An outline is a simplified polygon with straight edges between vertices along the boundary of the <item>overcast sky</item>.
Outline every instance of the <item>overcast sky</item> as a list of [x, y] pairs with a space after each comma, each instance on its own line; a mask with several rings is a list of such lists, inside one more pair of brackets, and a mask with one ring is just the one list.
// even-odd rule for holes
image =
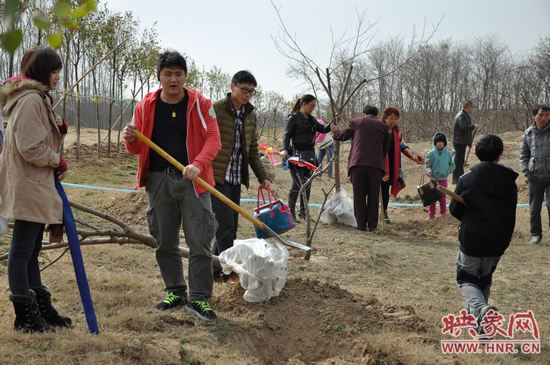
[[[351, 35], [356, 25], [356, 9], [360, 11], [366, 10], [368, 19], [375, 24], [376, 39], [381, 41], [397, 36], [410, 39], [414, 27], [421, 28], [425, 21], [428, 29], [443, 19], [433, 40], [449, 39], [467, 43], [473, 42], [476, 38], [494, 34], [501, 38], [515, 55], [526, 54], [542, 38], [550, 35], [550, 0], [362, 0], [301, 1], [295, 0], [275, 0], [289, 31], [296, 33], [302, 46], [321, 65], [326, 65], [331, 42], [330, 26], [336, 35], [346, 31]], [[175, 49], [186, 54], [207, 69], [214, 65], [221, 67], [223, 71], [232, 74], [241, 69], [248, 69], [253, 73], [264, 90], [276, 90], [288, 97], [308, 90], [302, 83], [287, 77], [288, 60], [278, 53], [271, 37], [279, 33], [277, 16], [269, 0], [236, 0], [168, 1], [104, 0], [112, 11], [131, 10], [140, 20], [143, 27], [151, 27], [156, 21], [161, 46]]]

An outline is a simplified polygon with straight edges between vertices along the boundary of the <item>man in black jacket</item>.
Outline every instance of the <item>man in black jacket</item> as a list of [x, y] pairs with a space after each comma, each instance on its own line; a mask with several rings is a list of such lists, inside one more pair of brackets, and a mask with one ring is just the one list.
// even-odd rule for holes
[[466, 148], [472, 144], [472, 134], [475, 127], [471, 120], [471, 115], [474, 109], [474, 105], [471, 100], [467, 100], [464, 104], [462, 109], [455, 117], [453, 137], [453, 144], [455, 151], [455, 169], [453, 173], [453, 183], [457, 185], [458, 178], [464, 174], [464, 168]]
[[491, 308], [488, 304], [493, 274], [501, 257], [509, 245], [513, 234], [517, 201], [517, 187], [515, 181], [518, 176], [516, 172], [498, 163], [503, 151], [503, 142], [497, 135], [486, 135], [475, 145], [475, 153], [481, 162], [470, 171], [459, 179], [455, 192], [465, 200], [465, 206], [453, 200], [450, 205], [450, 213], [461, 221], [459, 233], [460, 249], [457, 259], [457, 282], [465, 301], [468, 311], [476, 317], [479, 323]]

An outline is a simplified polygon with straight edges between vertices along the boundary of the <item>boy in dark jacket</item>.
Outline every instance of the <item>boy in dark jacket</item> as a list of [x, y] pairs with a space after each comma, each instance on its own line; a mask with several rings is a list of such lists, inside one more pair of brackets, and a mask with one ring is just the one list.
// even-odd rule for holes
[[515, 181], [518, 175], [512, 170], [498, 163], [503, 151], [503, 142], [497, 135], [486, 135], [475, 145], [475, 153], [481, 162], [468, 173], [460, 177], [455, 192], [465, 200], [465, 206], [453, 200], [450, 205], [450, 211], [453, 216], [462, 221], [459, 232], [460, 249], [457, 259], [457, 282], [465, 301], [468, 312], [474, 315], [480, 323], [489, 310], [495, 308], [489, 306], [488, 302], [492, 280], [492, 276], [502, 255], [509, 245], [514, 230], [517, 199], [517, 187]]

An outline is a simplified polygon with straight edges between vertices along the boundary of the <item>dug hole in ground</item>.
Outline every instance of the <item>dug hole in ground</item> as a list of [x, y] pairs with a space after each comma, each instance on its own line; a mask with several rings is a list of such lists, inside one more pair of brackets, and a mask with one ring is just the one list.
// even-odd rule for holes
[[[450, 313], [457, 314], [463, 305], [455, 280], [458, 222], [450, 215], [427, 222], [427, 213], [417, 207], [390, 207], [389, 214], [392, 221], [382, 233], [368, 234], [347, 226], [320, 224], [314, 240], [311, 261], [304, 261], [302, 251], [288, 249], [288, 275], [284, 288], [268, 303], [250, 303], [242, 299], [245, 291], [242, 287], [216, 283], [211, 303], [220, 318], [212, 324], [193, 318], [184, 311], [159, 312], [152, 308], [163, 296], [163, 285], [152, 249], [138, 245], [106, 245], [82, 248], [101, 333], [97, 336], [88, 335], [70, 259], [67, 255], [43, 273], [43, 279], [53, 293], [54, 306], [74, 319], [75, 328], [37, 336], [12, 331], [13, 309], [8, 299], [6, 262], [0, 263], [0, 287], [5, 298], [0, 301], [1, 363], [10, 364], [40, 363], [121, 364], [549, 364], [549, 303], [550, 289], [545, 278], [549, 277], [548, 216], [543, 212], [545, 239], [540, 247], [529, 246], [529, 212], [527, 208], [518, 208], [514, 237], [495, 274], [491, 302], [507, 315], [520, 311], [532, 310], [536, 315], [541, 336], [541, 354], [487, 355], [443, 355], [440, 348], [442, 317]], [[98, 136], [91, 131], [88, 145], [81, 148], [81, 161], [75, 161], [75, 148], [67, 141], [66, 153], [71, 169], [67, 182], [83, 184], [129, 188], [134, 184], [137, 160], [122, 152], [110, 158], [98, 157], [93, 141]], [[125, 193], [79, 189], [66, 187], [70, 199], [113, 215], [147, 234], [146, 221], [147, 198], [145, 192]], [[403, 165], [408, 186], [400, 195], [398, 202], [418, 202], [416, 191], [422, 169], [404, 158]], [[522, 132], [512, 132], [501, 135], [506, 144], [503, 163], [519, 171], [518, 156]], [[277, 169], [273, 188], [285, 201], [290, 184], [290, 174]], [[311, 202], [322, 203], [322, 188], [329, 190], [333, 182], [321, 179], [314, 182]], [[301, 223], [283, 237], [296, 242], [305, 243], [305, 224]], [[247, 221], [241, 218], [238, 235], [242, 239], [254, 237], [254, 227]], [[344, 145], [342, 174], [343, 188], [351, 195], [351, 184], [346, 180], [345, 167], [348, 145]], [[60, 255], [60, 251], [45, 251], [40, 258], [42, 266]], [[518, 178], [520, 203], [528, 202], [525, 180]], [[431, 148], [431, 142], [410, 145], [415, 152], [424, 154]], [[257, 186], [255, 181], [249, 190], [243, 189], [243, 198], [255, 199]], [[102, 225], [95, 218], [77, 213], [77, 218], [91, 225]], [[6, 237], [1, 237], [0, 249], [7, 249]], [[477, 161], [472, 154], [469, 162], [473, 164]], [[311, 212], [315, 218], [319, 211], [314, 208]], [[254, 205], [244, 205], [251, 213]]]

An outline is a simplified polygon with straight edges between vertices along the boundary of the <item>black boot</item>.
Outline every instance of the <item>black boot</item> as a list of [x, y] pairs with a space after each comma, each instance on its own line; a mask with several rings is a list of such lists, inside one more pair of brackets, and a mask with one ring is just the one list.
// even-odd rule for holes
[[27, 296], [17, 296], [15, 297], [10, 295], [10, 299], [13, 303], [16, 316], [14, 324], [14, 329], [30, 333], [40, 333], [52, 330], [52, 328], [45, 322], [40, 313], [34, 292], [31, 292], [31, 295]]
[[43, 288], [32, 288], [36, 294], [36, 299], [40, 313], [43, 319], [50, 325], [58, 327], [71, 327], [72, 321], [69, 317], [59, 315], [56, 309], [52, 306], [51, 299], [51, 295], [47, 289]]

